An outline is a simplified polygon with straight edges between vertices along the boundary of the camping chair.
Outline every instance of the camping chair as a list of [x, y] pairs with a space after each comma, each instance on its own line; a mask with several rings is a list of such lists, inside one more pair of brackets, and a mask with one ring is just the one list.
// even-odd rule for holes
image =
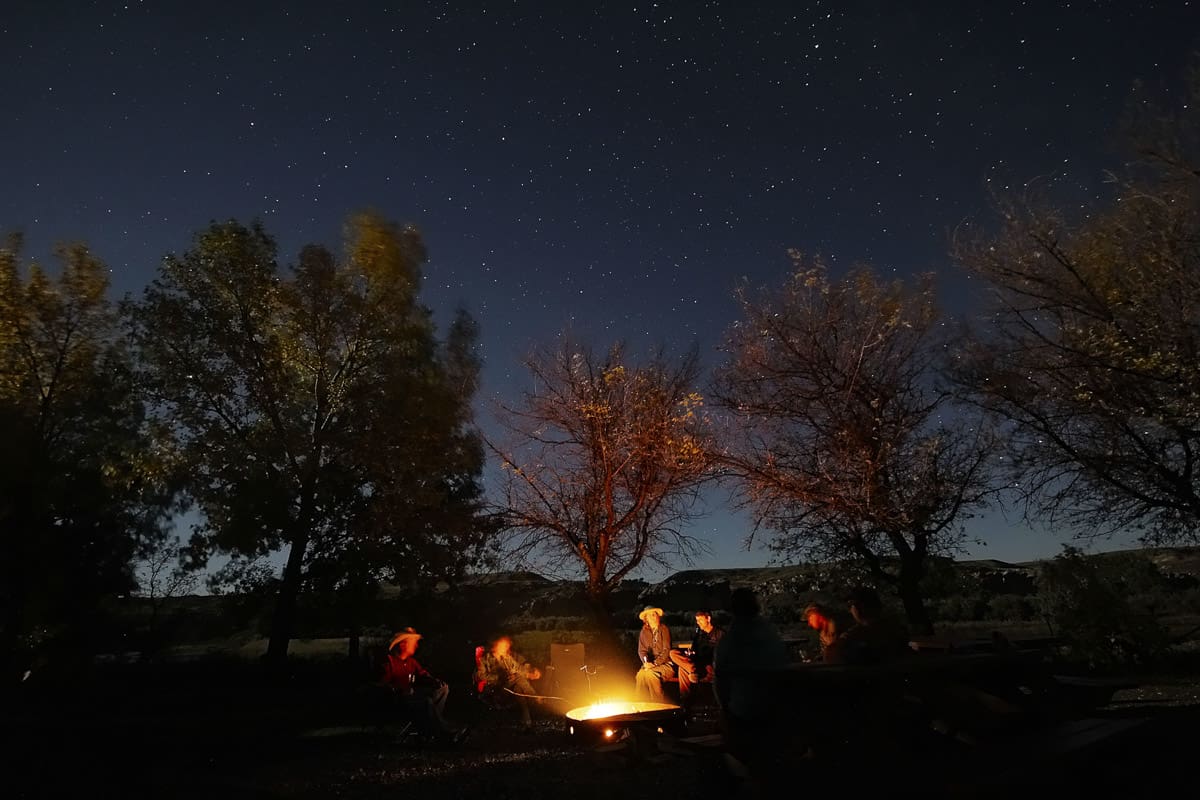
[[395, 698], [390, 690], [374, 684], [366, 684], [358, 688], [354, 693], [355, 714], [359, 732], [382, 736], [403, 742], [416, 741], [424, 736], [418, 723]]
[[590, 693], [590, 677], [595, 674], [595, 669], [587, 663], [584, 643], [550, 643], [550, 663], [547, 668], [551, 694], [568, 698], [578, 698]]

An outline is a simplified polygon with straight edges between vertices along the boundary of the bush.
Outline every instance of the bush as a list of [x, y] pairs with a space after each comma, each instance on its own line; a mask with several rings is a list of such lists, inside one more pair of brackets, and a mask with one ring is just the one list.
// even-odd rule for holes
[[1024, 596], [1012, 594], [1001, 594], [993, 597], [988, 601], [989, 617], [996, 620], [1005, 621], [1018, 621], [1022, 622], [1029, 621], [1035, 618], [1037, 613], [1034, 603]]
[[[1089, 558], [1076, 548], [1066, 547], [1063, 553], [1042, 565], [1038, 580], [1038, 599], [1041, 612], [1066, 642], [1074, 655], [1095, 668], [1143, 665], [1162, 655], [1168, 644], [1167, 633], [1154, 616], [1136, 609], [1126, 592], [1130, 584], [1143, 585], [1142, 574], [1135, 575], [1135, 580], [1127, 580], [1128, 559], [1101, 560]], [[1138, 573], [1142, 573], [1141, 565], [1134, 565]]]
[[988, 618], [988, 601], [982, 596], [978, 594], [954, 595], [945, 597], [930, 604], [930, 609], [935, 621], [953, 622], [979, 621]]

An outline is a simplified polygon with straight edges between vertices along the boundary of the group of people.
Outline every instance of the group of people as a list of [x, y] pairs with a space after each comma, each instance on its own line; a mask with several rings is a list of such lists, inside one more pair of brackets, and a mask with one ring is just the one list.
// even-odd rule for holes
[[835, 612], [823, 605], [811, 605], [803, 612], [807, 624], [818, 633], [822, 662], [836, 664], [863, 665], [889, 660], [907, 651], [907, 637], [903, 631], [885, 618], [881, 600], [877, 592], [867, 587], [857, 587], [850, 593], [847, 603], [852, 623], [846, 628]]
[[[446, 682], [434, 676], [414, 658], [422, 635], [410, 627], [394, 635], [389, 644], [380, 684], [389, 692], [408, 718], [419, 724], [424, 732], [443, 742], [457, 744], [465, 740], [469, 732], [468, 727], [454, 725], [445, 718], [445, 707], [449, 689]], [[503, 693], [513, 698], [520, 710], [523, 724], [528, 729], [532, 724], [529, 703], [540, 700], [529, 681], [540, 680], [541, 672], [513, 653], [511, 637], [501, 636], [484, 652], [479, 654], [475, 678], [479, 684], [480, 693]]]
[[[731, 592], [729, 609], [733, 618], [728, 630], [716, 625], [710, 610], [695, 611], [695, 630], [685, 647], [673, 647], [670, 629], [663, 622], [663, 608], [647, 605], [638, 615], [643, 624], [636, 647], [640, 665], [634, 682], [638, 699], [662, 703], [665, 698], [664, 684], [677, 679], [680, 702], [686, 709], [692, 705], [696, 684], [710, 682], [727, 731], [736, 738], [738, 732], [752, 730], [772, 712], [770, 691], [762, 682], [738, 677], [746, 671], [778, 669], [790, 662], [786, 645], [774, 627], [761, 617], [758, 600], [753, 591], [744, 587]], [[885, 619], [878, 593], [868, 588], [856, 588], [849, 597], [848, 608], [852, 624], [842, 625], [836, 612], [819, 604], [805, 609], [805, 622], [818, 633], [822, 662], [841, 664], [871, 664], [889, 660], [906, 650], [907, 637]], [[436, 737], [456, 743], [465, 739], [468, 729], [450, 724], [443, 714], [449, 687], [422, 667], [414, 656], [421, 636], [411, 628], [397, 633], [390, 642], [382, 682], [411, 716]], [[542, 701], [530, 682], [541, 678], [541, 671], [513, 653], [511, 637], [501, 635], [486, 651], [478, 652], [475, 679], [480, 693], [502, 693], [519, 707], [523, 726], [532, 725], [530, 705]]]
[[[671, 648], [671, 629], [662, 623], [662, 609], [651, 605], [641, 610], [642, 630], [637, 639], [637, 655], [641, 662], [636, 679], [638, 698], [662, 703], [665, 682], [678, 677], [680, 703], [688, 707], [697, 681], [713, 681], [714, 696], [728, 727], [748, 730], [769, 714], [773, 702], [768, 689], [761, 681], [739, 678], [739, 671], [782, 668], [791, 660], [786, 644], [774, 626], [762, 618], [754, 590], [737, 588], [730, 596], [730, 609], [733, 619], [727, 631], [713, 624], [713, 614], [704, 610], [696, 613], [696, 630], [687, 649]], [[816, 632], [821, 644], [821, 662], [848, 664], [870, 664], [891, 660], [907, 651], [907, 635], [884, 616], [882, 600], [873, 588], [855, 588], [846, 602], [853, 622], [843, 630], [837, 615], [825, 605], [805, 608], [805, 620]]]
[[696, 627], [686, 648], [673, 648], [669, 628], [662, 623], [663, 609], [648, 605], [638, 614], [644, 626], [639, 634], [637, 650], [641, 666], [634, 682], [639, 699], [655, 702], [664, 702], [664, 683], [675, 677], [678, 681], [681, 704], [688, 708], [693, 698], [693, 687], [699, 682], [712, 680], [716, 648], [724, 636], [724, 629], [715, 625], [710, 611], [704, 610], [695, 612]]

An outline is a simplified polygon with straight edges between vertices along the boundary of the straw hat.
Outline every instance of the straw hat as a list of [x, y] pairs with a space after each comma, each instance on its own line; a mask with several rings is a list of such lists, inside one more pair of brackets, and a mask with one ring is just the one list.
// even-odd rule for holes
[[417, 640], [421, 638], [421, 634], [417, 633], [412, 627], [408, 627], [393, 636], [387, 650], [390, 651], [398, 644], [404, 640], [410, 638]]
[[646, 621], [646, 616], [652, 612], [656, 612], [661, 618], [664, 614], [663, 608], [647, 605], [638, 615], [639, 619], [644, 622]]

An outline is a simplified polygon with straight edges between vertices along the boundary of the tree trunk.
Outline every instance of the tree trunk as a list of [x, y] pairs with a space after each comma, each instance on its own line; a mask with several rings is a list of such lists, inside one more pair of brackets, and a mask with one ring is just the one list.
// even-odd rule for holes
[[286, 661], [288, 648], [293, 629], [296, 605], [302, 579], [302, 565], [308, 542], [307, 533], [294, 540], [283, 574], [272, 619], [270, 635], [266, 657], [267, 663], [274, 667], [282, 666]]
[[620, 639], [612, 620], [610, 594], [602, 585], [590, 579], [587, 591], [592, 608], [596, 627], [596, 638], [588, 657], [589, 662], [613, 665], [620, 662], [621, 650]]
[[904, 607], [906, 616], [912, 633], [919, 636], [929, 636], [933, 634], [933, 626], [921, 592], [920, 581], [923, 571], [923, 564], [917, 559], [910, 557], [901, 560], [900, 571], [897, 584], [897, 590]]

